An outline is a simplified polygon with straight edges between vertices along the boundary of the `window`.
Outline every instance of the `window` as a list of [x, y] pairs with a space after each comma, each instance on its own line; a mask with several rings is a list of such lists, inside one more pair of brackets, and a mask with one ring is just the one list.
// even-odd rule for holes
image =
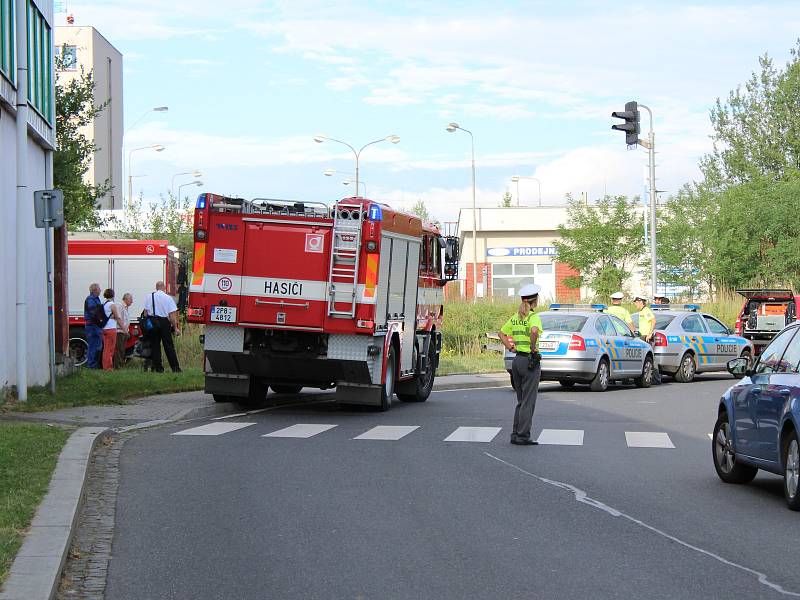
[[800, 365], [800, 336], [795, 336], [788, 345], [781, 361], [782, 365], [785, 366], [784, 372], [797, 372]]
[[550, 314], [541, 316], [543, 331], [580, 332], [588, 317], [576, 315], [557, 315]]
[[15, 0], [0, 0], [0, 71], [7, 79], [13, 83], [16, 81], [16, 59], [15, 54], [16, 50], [15, 45], [16, 41], [15, 28]]
[[554, 297], [553, 264], [517, 263], [508, 264], [492, 263], [492, 296], [498, 298], [510, 298], [515, 296], [523, 285], [535, 283], [541, 286], [540, 300]]
[[[669, 315], [660, 314], [656, 311], [656, 330], [663, 330], [674, 320], [675, 316]], [[639, 318], [639, 313], [634, 313], [632, 316], [635, 328], [638, 328]]]
[[623, 321], [613, 315], [609, 317], [613, 325], [617, 335], [622, 336], [633, 337], [632, 333], [628, 327]]
[[728, 335], [728, 329], [721, 323], [712, 317], [704, 314], [704, 319], [708, 328], [711, 333], [721, 335]]
[[682, 323], [682, 327], [685, 332], [692, 333], [705, 333], [706, 331], [702, 318], [698, 315], [695, 314], [687, 316]]
[[600, 335], [609, 336], [615, 336], [615, 331], [608, 316], [602, 316], [597, 319], [595, 324], [595, 328]]
[[777, 335], [762, 353], [755, 368], [756, 374], [766, 374], [778, 372], [784, 372], [788, 370], [787, 365], [782, 362], [782, 357], [790, 341], [798, 328], [792, 328], [783, 331]]
[[73, 45], [68, 45], [55, 46], [55, 55], [57, 59], [61, 59], [61, 70], [66, 71], [73, 71], [77, 69], [77, 48]]
[[52, 91], [53, 61], [51, 53], [52, 44], [50, 27], [36, 6], [29, 0], [27, 4], [28, 45], [28, 102], [47, 122], [52, 123], [53, 119], [53, 100]]

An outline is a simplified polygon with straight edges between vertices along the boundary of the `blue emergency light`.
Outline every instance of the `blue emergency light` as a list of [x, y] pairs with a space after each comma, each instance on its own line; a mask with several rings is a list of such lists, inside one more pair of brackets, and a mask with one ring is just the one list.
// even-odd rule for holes
[[196, 205], [196, 209], [198, 209], [202, 210], [206, 208], [206, 195], [204, 194], [200, 194], [197, 199]]

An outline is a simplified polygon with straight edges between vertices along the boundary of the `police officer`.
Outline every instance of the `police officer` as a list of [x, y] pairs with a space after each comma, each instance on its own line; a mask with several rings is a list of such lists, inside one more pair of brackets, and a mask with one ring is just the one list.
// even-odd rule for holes
[[627, 324], [632, 333], [634, 330], [634, 324], [630, 312], [621, 304], [624, 296], [623, 292], [619, 291], [611, 294], [611, 305], [607, 308], [605, 312], [617, 317]]
[[517, 404], [514, 415], [513, 429], [510, 442], [516, 445], [537, 445], [538, 443], [530, 438], [531, 427], [541, 373], [539, 347], [538, 343], [542, 328], [541, 318], [532, 311], [538, 305], [538, 297], [541, 287], [535, 284], [527, 284], [520, 289], [521, 303], [517, 312], [504, 324], [499, 333], [500, 340], [507, 349], [516, 353], [512, 366], [512, 377], [516, 388]]
[[[640, 338], [652, 346], [656, 325], [656, 318], [653, 312], [647, 305], [647, 298], [638, 294], [634, 299], [635, 304], [638, 310], [638, 322]], [[658, 367], [654, 365], [653, 374], [653, 384], [657, 385], [661, 383], [661, 376]]]

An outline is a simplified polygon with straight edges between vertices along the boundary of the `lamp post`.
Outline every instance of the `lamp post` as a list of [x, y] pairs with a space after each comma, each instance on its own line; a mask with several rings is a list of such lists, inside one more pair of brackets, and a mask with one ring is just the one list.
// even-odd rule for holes
[[202, 186], [204, 182], [196, 180], [191, 182], [179, 185], [178, 188], [178, 196], [176, 197], [180, 198], [181, 193], [181, 189], [184, 187], [194, 185], [198, 186]]
[[160, 144], [156, 144], [137, 148], [131, 150], [128, 154], [128, 202], [130, 202], [132, 198], [132, 184], [131, 163], [131, 157], [134, 152], [147, 149], [152, 149], [158, 152], [162, 152], [166, 147]]
[[313, 138], [315, 142], [320, 143], [327, 141], [331, 141], [339, 143], [346, 146], [351, 149], [355, 157], [355, 172], [356, 192], [358, 195], [359, 175], [359, 160], [361, 152], [367, 147], [371, 145], [386, 141], [396, 144], [400, 141], [400, 137], [396, 135], [390, 135], [380, 139], [367, 143], [358, 150], [346, 142], [336, 139], [320, 135], [318, 135]]
[[541, 195], [541, 183], [539, 179], [535, 177], [523, 176], [515, 176], [517, 175], [511, 177], [511, 181], [516, 183], [517, 195], [517, 206], [520, 206], [519, 183], [519, 179], [527, 179], [536, 181], [538, 186], [538, 206], [541, 207], [542, 206]]
[[[339, 171], [332, 169], [326, 169], [323, 173], [324, 175], [329, 177], [335, 174], [347, 175], [350, 177], [354, 177], [353, 173]], [[358, 182], [358, 184], [363, 185], [363, 189], [364, 197], [367, 197], [366, 184], [363, 180]], [[341, 183], [344, 185], [348, 185], [354, 181], [350, 179], [346, 179]], [[356, 193], [358, 194], [358, 188]]]
[[449, 133], [458, 130], [464, 131], [470, 135], [471, 142], [472, 168], [472, 205], [473, 229], [472, 233], [473, 241], [473, 302], [477, 301], [477, 262], [478, 258], [477, 253], [476, 222], [477, 218], [476, 207], [476, 189], [475, 166], [474, 137], [472, 132], [458, 125], [457, 123], [451, 122], [446, 129]]
[[170, 191], [174, 196], [174, 184], [175, 178], [180, 176], [187, 175], [192, 175], [196, 179], [202, 176], [202, 172], [195, 170], [190, 172], [183, 172], [172, 175], [171, 182]]
[[[122, 141], [123, 157], [124, 155], [126, 145], [125, 138], [130, 131], [134, 128], [151, 113], [156, 112], [166, 112], [169, 110], [168, 106], [157, 106], [146, 111], [131, 125], [123, 131], [123, 139]], [[130, 201], [130, 184], [129, 187], [129, 192], [128, 201]], [[125, 208], [125, 203], [123, 200], [123, 211]], [[123, 173], [123, 180], [126, 174]], [[129, 179], [129, 185], [130, 183], [130, 177]]]

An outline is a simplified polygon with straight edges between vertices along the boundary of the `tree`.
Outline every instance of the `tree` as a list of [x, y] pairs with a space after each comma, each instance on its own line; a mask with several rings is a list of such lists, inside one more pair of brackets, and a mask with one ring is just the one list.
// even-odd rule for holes
[[110, 188], [107, 182], [101, 186], [95, 186], [85, 182], [84, 177], [88, 170], [94, 153], [99, 148], [81, 132], [81, 128], [91, 123], [107, 105], [107, 102], [95, 107], [93, 94], [95, 85], [91, 71], [87, 73], [81, 69], [80, 76], [64, 84], [59, 75], [63, 69], [63, 61], [57, 56], [56, 63], [55, 100], [56, 118], [56, 149], [54, 153], [53, 168], [54, 186], [64, 192], [64, 212], [65, 220], [69, 228], [75, 230], [96, 228], [101, 222], [97, 209], [97, 200], [106, 194]]
[[512, 207], [512, 196], [510, 192], [506, 191], [503, 197], [499, 206], [503, 208]]
[[415, 203], [410, 210], [411, 213], [417, 215], [421, 220], [426, 221], [430, 221], [431, 219], [427, 208], [422, 199], [418, 199]]
[[173, 245], [177, 247], [188, 256], [192, 254], [193, 244], [193, 213], [188, 197], [181, 200], [168, 192], [166, 197], [162, 195], [158, 201], [145, 205], [142, 196], [128, 203], [123, 221], [115, 223], [120, 231], [127, 237], [135, 239], [166, 239]]
[[718, 99], [711, 112], [714, 146], [713, 152], [703, 158], [700, 165], [708, 185], [718, 189], [764, 177], [782, 178], [788, 170], [800, 168], [800, 113], [797, 109], [800, 104], [800, 39], [790, 52], [791, 57], [783, 71], [777, 70], [767, 54], [759, 59], [760, 73], [754, 72], [748, 82], [731, 92], [724, 104]]
[[638, 198], [629, 199], [624, 196], [606, 196], [593, 205], [586, 204], [568, 195], [568, 223], [557, 228], [561, 239], [554, 242], [557, 260], [568, 265], [579, 272], [579, 276], [567, 278], [565, 284], [576, 289], [586, 284], [600, 297], [605, 298], [621, 288], [638, 262], [644, 250], [643, 235], [643, 215], [637, 210]]

